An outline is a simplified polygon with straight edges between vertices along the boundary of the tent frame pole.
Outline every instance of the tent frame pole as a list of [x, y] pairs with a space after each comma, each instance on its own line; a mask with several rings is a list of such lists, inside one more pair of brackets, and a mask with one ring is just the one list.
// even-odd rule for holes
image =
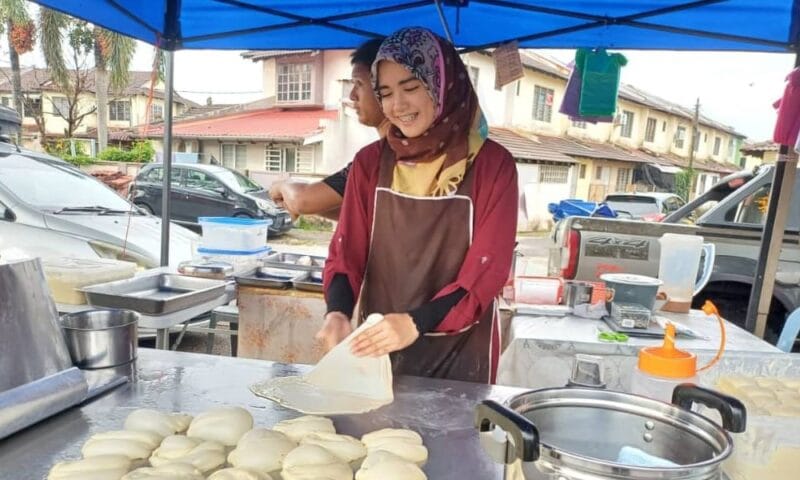
[[163, 165], [162, 191], [161, 234], [161, 247], [160, 262], [161, 266], [167, 266], [169, 262], [169, 252], [171, 189], [172, 145], [174, 80], [174, 51], [168, 50], [164, 52], [165, 58], [165, 93], [163, 142], [164, 144], [162, 161]]

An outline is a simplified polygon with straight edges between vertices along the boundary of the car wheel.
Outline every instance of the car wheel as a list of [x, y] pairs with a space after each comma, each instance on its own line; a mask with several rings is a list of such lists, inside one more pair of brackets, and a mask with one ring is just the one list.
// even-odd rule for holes
[[151, 215], [154, 215], [154, 212], [152, 208], [146, 204], [142, 203], [136, 203], [135, 205], [140, 208], [144, 210]]

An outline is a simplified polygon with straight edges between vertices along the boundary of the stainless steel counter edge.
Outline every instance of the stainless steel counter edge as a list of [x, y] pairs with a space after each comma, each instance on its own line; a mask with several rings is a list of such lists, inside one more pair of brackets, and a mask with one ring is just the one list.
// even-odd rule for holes
[[[237, 405], [249, 409], [258, 427], [270, 427], [281, 420], [300, 415], [254, 395], [247, 389], [253, 383], [271, 377], [302, 374], [309, 366], [280, 364], [266, 361], [147, 349], [142, 348], [134, 364], [112, 370], [128, 375], [131, 381], [95, 399], [57, 415], [0, 442], [0, 480], [40, 480], [45, 478], [50, 467], [56, 462], [80, 458], [80, 448], [91, 435], [103, 431], [121, 429], [126, 415], [138, 408], [153, 408], [166, 411], [196, 414], [216, 406]], [[431, 480], [448, 479], [480, 480], [502, 479], [502, 470], [481, 449], [473, 421], [474, 406], [480, 401], [489, 398], [501, 401], [525, 390], [514, 388], [411, 377], [396, 377], [395, 382], [395, 402], [371, 413], [359, 415], [332, 416], [338, 432], [360, 437], [367, 432], [386, 427], [407, 428], [420, 432], [429, 451], [429, 460], [424, 469]]]

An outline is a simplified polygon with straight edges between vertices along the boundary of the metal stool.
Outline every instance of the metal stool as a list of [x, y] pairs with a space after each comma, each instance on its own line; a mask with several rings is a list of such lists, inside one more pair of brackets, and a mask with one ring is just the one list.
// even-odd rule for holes
[[212, 310], [209, 325], [210, 332], [207, 334], [206, 349], [206, 354], [211, 354], [213, 347], [215, 335], [218, 332], [223, 333], [223, 331], [215, 329], [219, 321], [225, 321], [229, 323], [229, 331], [224, 331], [224, 334], [228, 335], [230, 339], [231, 356], [237, 357], [238, 321], [239, 313], [237, 305], [223, 305]]

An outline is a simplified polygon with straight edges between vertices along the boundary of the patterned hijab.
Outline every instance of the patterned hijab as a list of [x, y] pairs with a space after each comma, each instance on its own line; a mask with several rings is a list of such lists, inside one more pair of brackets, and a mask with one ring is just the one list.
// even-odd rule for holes
[[397, 126], [391, 125], [384, 148], [391, 148], [398, 163], [441, 163], [441, 167], [432, 172], [435, 178], [419, 178], [414, 180], [431, 186], [426, 195], [441, 196], [454, 194], [464, 177], [466, 171], [488, 136], [488, 127], [480, 107], [466, 68], [452, 44], [423, 28], [413, 27], [400, 30], [385, 39], [372, 66], [373, 87], [377, 88], [378, 66], [380, 61], [388, 60], [402, 65], [423, 83], [434, 102], [436, 115], [433, 123], [423, 135], [415, 138], [406, 138]]

